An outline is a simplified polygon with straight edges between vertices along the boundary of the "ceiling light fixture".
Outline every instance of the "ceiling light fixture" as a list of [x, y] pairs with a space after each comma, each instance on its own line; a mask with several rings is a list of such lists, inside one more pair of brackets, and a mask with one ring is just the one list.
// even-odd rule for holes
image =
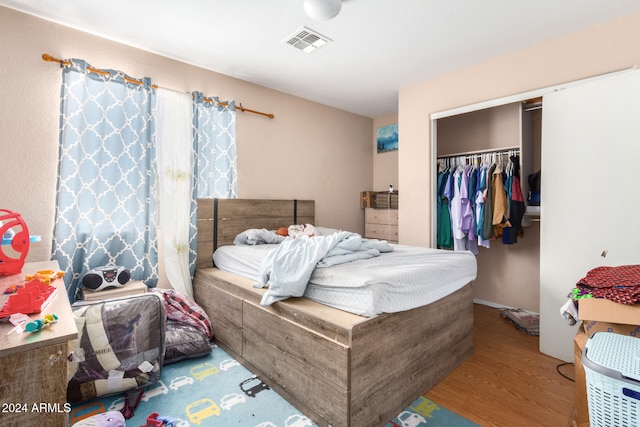
[[341, 8], [342, 0], [304, 0], [304, 9], [307, 15], [313, 19], [318, 20], [328, 20], [334, 18], [340, 12]]

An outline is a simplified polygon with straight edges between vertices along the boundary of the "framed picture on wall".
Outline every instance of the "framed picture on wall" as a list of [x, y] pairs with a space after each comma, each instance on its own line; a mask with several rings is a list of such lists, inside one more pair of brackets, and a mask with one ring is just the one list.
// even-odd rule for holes
[[398, 150], [398, 123], [389, 125], [377, 128], [377, 152], [380, 153]]

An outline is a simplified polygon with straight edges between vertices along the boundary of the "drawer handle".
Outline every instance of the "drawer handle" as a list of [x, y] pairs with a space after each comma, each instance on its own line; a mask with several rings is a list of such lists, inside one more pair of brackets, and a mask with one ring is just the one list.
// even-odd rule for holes
[[49, 357], [50, 366], [53, 366], [53, 364], [58, 362], [59, 361], [62, 354], [62, 351], [60, 350], [55, 354], [51, 354]]

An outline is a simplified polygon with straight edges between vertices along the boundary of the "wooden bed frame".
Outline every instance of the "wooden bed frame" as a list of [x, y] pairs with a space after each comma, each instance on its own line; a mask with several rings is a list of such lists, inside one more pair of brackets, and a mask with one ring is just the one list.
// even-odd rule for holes
[[314, 201], [281, 200], [200, 199], [198, 206], [198, 266], [193, 283], [195, 299], [212, 320], [216, 342], [288, 401], [320, 426], [367, 426], [384, 425], [456, 368], [473, 352], [473, 308], [471, 284], [432, 304], [402, 312], [385, 314], [368, 318], [346, 312], [303, 298], [293, 298], [265, 307], [258, 305], [265, 289], [254, 289], [252, 280], [222, 271], [213, 266], [212, 254], [215, 247], [232, 243], [235, 235], [249, 228], [276, 228], [293, 224], [314, 223]]

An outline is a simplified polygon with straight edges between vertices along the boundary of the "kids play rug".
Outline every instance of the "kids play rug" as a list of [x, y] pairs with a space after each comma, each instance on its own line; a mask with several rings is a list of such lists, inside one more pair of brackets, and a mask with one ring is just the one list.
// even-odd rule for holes
[[[163, 367], [161, 381], [148, 388], [141, 397], [132, 417], [125, 422], [127, 427], [147, 426], [147, 416], [155, 412], [166, 421], [165, 427], [211, 426], [270, 427], [303, 427], [316, 425], [223, 350], [215, 345], [211, 353], [204, 357], [183, 361]], [[421, 396], [407, 408], [387, 423], [385, 427], [472, 427], [477, 425]], [[92, 415], [111, 410], [120, 410], [124, 407], [125, 395], [114, 395], [89, 402], [73, 405], [70, 415], [70, 425]], [[129, 393], [129, 399], [136, 397], [137, 393]], [[131, 407], [136, 403], [129, 401]]]

